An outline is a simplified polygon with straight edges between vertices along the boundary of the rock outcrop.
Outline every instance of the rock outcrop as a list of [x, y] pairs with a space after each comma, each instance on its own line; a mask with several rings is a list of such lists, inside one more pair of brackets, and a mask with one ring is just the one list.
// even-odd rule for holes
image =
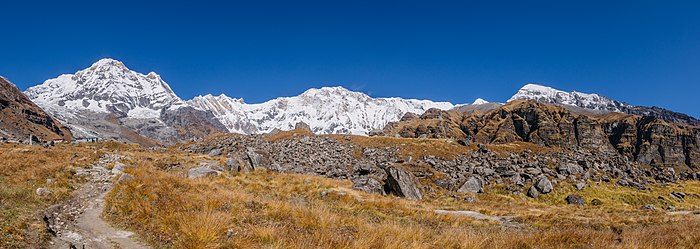
[[55, 139], [62, 139], [67, 140], [72, 139], [72, 135], [69, 130], [42, 110], [39, 106], [35, 105], [28, 97], [13, 84], [3, 77], [0, 77], [0, 140], [28, 141], [32, 137], [33, 142], [49, 141]]
[[419, 200], [423, 198], [423, 196], [420, 190], [417, 185], [415, 180], [412, 174], [398, 167], [391, 166], [386, 168], [387, 177], [384, 188], [386, 192], [395, 194], [396, 196], [403, 197], [407, 199], [415, 200]]
[[502, 107], [485, 114], [450, 112], [436, 110], [427, 112], [418, 118], [389, 124], [384, 131], [390, 136], [434, 138], [450, 138], [468, 141], [472, 143], [495, 144], [503, 144], [515, 142], [527, 142], [542, 146], [574, 150], [578, 149], [608, 153], [615, 152], [633, 161], [648, 165], [680, 166], [684, 171], [700, 169], [700, 128], [680, 126], [651, 116], [638, 116], [616, 113], [597, 115], [574, 113], [564, 108], [531, 101], [512, 101]]

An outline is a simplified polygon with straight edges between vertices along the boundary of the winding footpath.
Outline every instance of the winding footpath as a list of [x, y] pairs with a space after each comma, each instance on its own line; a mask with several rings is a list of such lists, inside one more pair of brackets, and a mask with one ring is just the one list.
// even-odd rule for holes
[[81, 188], [75, 191], [73, 197], [64, 203], [52, 206], [45, 213], [43, 219], [53, 238], [48, 248], [64, 249], [69, 248], [93, 248], [102, 249], [125, 248], [133, 249], [151, 248], [133, 239], [133, 233], [115, 228], [101, 218], [104, 207], [104, 199], [114, 183], [113, 179], [122, 172], [117, 171], [111, 172], [104, 167], [118, 161], [121, 156], [105, 154], [92, 168], [78, 170], [76, 175], [87, 177], [87, 182]]

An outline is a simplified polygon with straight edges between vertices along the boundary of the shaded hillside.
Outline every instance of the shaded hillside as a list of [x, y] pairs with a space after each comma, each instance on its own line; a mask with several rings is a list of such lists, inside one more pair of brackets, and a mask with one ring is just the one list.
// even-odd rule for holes
[[25, 140], [29, 139], [30, 134], [36, 137], [34, 141], [45, 141], [55, 139], [71, 139], [72, 136], [70, 131], [57, 121], [52, 118], [30, 100], [13, 84], [3, 77], [0, 77], [0, 137], [13, 140]]

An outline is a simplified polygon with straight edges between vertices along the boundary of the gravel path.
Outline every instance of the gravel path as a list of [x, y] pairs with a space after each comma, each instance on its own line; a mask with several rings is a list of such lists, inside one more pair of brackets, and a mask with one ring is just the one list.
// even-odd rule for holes
[[133, 232], [116, 229], [102, 219], [101, 215], [104, 208], [104, 199], [113, 184], [113, 180], [116, 175], [104, 167], [110, 165], [121, 157], [113, 155], [105, 155], [92, 167], [88, 169], [79, 169], [76, 174], [86, 176], [88, 181], [79, 189], [74, 192], [74, 197], [62, 204], [52, 206], [45, 212], [44, 220], [50, 232], [54, 237], [50, 243], [49, 248], [95, 248], [100, 249], [123, 248], [135, 249], [150, 248], [132, 238]]

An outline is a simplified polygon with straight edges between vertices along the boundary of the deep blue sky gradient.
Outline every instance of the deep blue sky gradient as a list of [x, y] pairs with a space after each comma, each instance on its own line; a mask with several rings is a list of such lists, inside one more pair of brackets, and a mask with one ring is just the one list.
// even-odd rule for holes
[[4, 1], [0, 15], [0, 74], [7, 77], [23, 89], [64, 73], [73, 73], [106, 56], [120, 60], [132, 69], [144, 73], [154, 71], [160, 74], [183, 99], [208, 93], [242, 97], [249, 103], [261, 102], [275, 97], [296, 95], [311, 87], [340, 85], [378, 97], [395, 96], [467, 103], [478, 97], [493, 101], [504, 101], [526, 83], [534, 82], [569, 91], [594, 92], [636, 105], [659, 106], [700, 117], [700, 3], [696, 1], [472, 1], [250, 1], [244, 2], [199, 0], [188, 3], [173, 1]]

